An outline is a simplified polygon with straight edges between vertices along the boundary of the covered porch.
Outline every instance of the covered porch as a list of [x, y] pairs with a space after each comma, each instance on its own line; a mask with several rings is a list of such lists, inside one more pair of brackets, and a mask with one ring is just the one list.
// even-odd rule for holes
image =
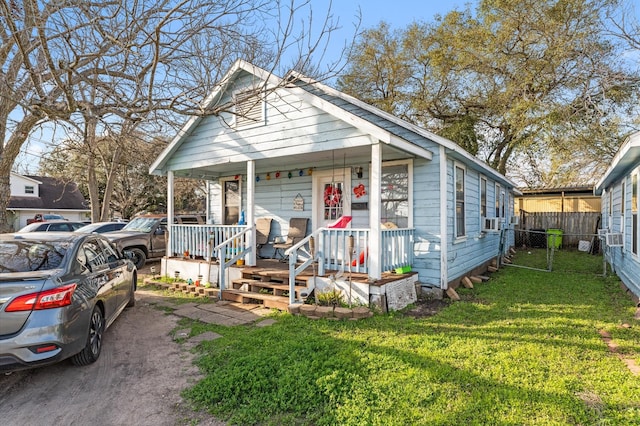
[[[364, 273], [374, 280], [381, 278], [383, 272], [411, 266], [413, 254], [413, 160], [429, 161], [432, 157], [430, 151], [411, 145], [410, 153], [387, 145], [371, 137], [368, 145], [346, 149], [338, 149], [235, 163], [205, 164], [193, 163], [189, 169], [168, 170], [168, 216], [173, 217], [175, 213], [173, 190], [175, 177], [199, 178], [207, 181], [208, 195], [207, 225], [188, 225], [170, 224], [166, 257], [182, 256], [186, 252], [193, 256], [221, 258], [220, 253], [233, 253], [234, 261], [241, 258], [247, 266], [255, 266], [257, 258], [275, 256], [268, 252], [279, 239], [286, 240], [289, 222], [293, 218], [307, 218], [309, 225], [303, 240], [288, 249], [284, 256], [305, 262], [313, 256], [320, 270], [342, 264], [351, 264], [355, 272]], [[268, 236], [268, 243], [259, 254], [255, 225], [258, 218], [271, 218], [275, 222]], [[344, 216], [352, 217], [353, 221], [341, 229], [329, 228]], [[287, 168], [287, 164], [297, 164], [297, 168]]]
[[[385, 285], [401, 281], [405, 291], [413, 289], [418, 275], [410, 272], [413, 256], [413, 229], [380, 229], [381, 247], [379, 266], [383, 269], [378, 278], [373, 278], [370, 273], [371, 255], [368, 249], [371, 239], [371, 229], [346, 228], [336, 229], [324, 227], [318, 228], [300, 241], [284, 251], [282, 258], [257, 258], [255, 240], [256, 230], [254, 225], [192, 225], [172, 224], [169, 228], [169, 253], [162, 261], [160, 273], [170, 277], [176, 275], [204, 286], [206, 282], [217, 289], [220, 299], [239, 301], [261, 299], [264, 304], [283, 309], [283, 295], [288, 305], [302, 303], [312, 294], [330, 287], [340, 289], [349, 303], [366, 304], [378, 304], [385, 311], [387, 306]], [[245, 293], [260, 293], [258, 297]]]
[[[236, 263], [221, 267], [221, 262], [213, 260], [174, 257], [161, 259], [161, 264], [152, 271], [153, 275], [174, 276], [178, 278], [171, 286], [186, 293], [240, 303], [255, 304], [270, 308], [293, 312], [298, 312], [296, 307], [306, 303], [323, 305], [323, 293], [340, 293], [342, 302], [334, 306], [346, 306], [350, 307], [365, 306], [380, 312], [401, 309], [416, 301], [419, 288], [418, 276], [416, 272], [404, 272], [400, 269], [383, 273], [381, 279], [373, 281], [364, 273], [324, 269], [325, 276], [318, 275], [318, 268], [309, 268], [298, 273], [292, 282], [288, 264], [275, 259], [258, 259], [255, 266], [249, 266]], [[220, 274], [224, 274], [223, 285], [219, 287]]]

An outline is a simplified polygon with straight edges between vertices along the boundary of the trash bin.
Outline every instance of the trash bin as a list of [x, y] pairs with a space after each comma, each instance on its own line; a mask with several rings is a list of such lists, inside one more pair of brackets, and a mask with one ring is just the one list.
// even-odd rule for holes
[[547, 229], [547, 231], [548, 247], [552, 247], [556, 249], [557, 249], [561, 248], [562, 242], [563, 231], [560, 229]]

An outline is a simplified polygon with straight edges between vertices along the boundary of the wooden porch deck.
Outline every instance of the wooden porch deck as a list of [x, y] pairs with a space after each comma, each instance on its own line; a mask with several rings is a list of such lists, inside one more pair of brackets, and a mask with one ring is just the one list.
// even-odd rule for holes
[[[274, 259], [258, 259], [255, 266], [236, 265], [231, 267], [241, 269], [242, 277], [231, 281], [229, 288], [222, 292], [221, 299], [242, 303], [256, 303], [261, 304], [268, 308], [274, 308], [287, 311], [289, 304], [289, 293], [290, 289], [289, 274], [289, 265]], [[370, 282], [367, 274], [351, 272], [350, 274], [348, 270], [343, 272], [342, 279], [351, 278], [352, 282], [366, 283], [371, 286], [381, 286], [398, 280], [411, 274], [384, 273], [382, 279]], [[313, 269], [307, 269], [306, 271], [296, 276], [295, 290], [297, 299], [303, 299], [308, 295], [304, 293], [308, 286], [308, 281], [314, 278]], [[341, 271], [335, 270], [325, 271], [324, 278]]]

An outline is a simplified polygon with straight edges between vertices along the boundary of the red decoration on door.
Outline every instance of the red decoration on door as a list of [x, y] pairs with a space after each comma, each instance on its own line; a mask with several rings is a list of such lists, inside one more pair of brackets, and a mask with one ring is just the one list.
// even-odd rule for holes
[[332, 185], [328, 185], [325, 190], [324, 195], [324, 201], [325, 205], [332, 207], [339, 205], [341, 198], [342, 193], [340, 188]]
[[353, 191], [357, 199], [358, 198], [359, 198], [367, 194], [366, 193], [365, 187], [361, 182], [359, 185], [353, 188]]

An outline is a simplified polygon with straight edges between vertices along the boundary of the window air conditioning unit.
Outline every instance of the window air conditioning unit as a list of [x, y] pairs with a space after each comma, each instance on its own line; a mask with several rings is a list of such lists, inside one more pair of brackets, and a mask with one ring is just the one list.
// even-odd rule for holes
[[520, 216], [512, 216], [511, 219], [510, 224], [513, 225], [519, 225], [520, 221]]
[[610, 247], [622, 247], [623, 245], [623, 234], [621, 233], [607, 233], [606, 236], [606, 245]]
[[483, 226], [483, 231], [490, 232], [498, 232], [500, 229], [500, 218], [482, 218]]

